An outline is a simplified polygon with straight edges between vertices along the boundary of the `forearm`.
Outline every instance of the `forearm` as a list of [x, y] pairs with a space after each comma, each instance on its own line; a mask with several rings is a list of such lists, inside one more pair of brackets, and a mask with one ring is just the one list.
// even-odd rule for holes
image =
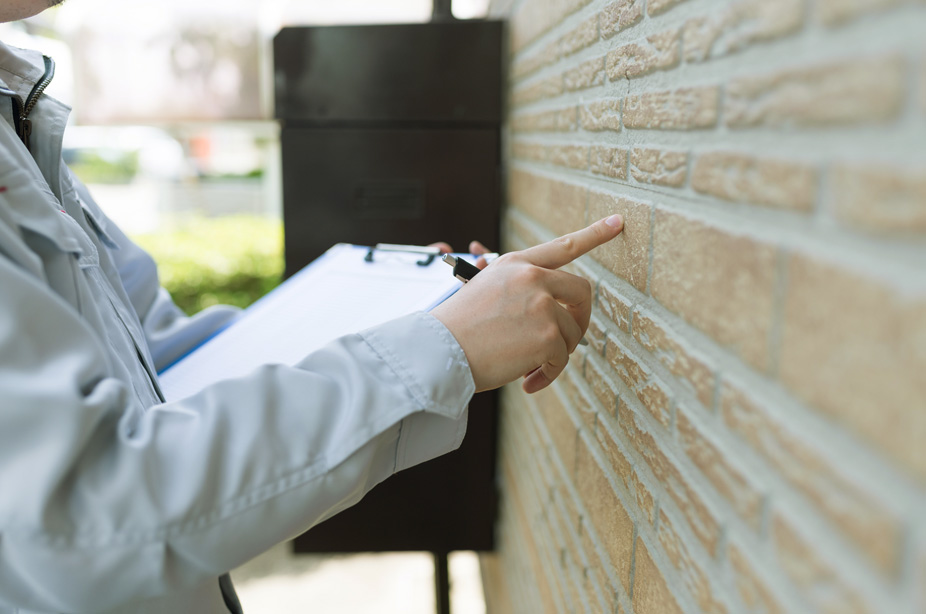
[[0, 513], [4, 538], [0, 545], [0, 600], [43, 609], [101, 609], [157, 592], [181, 589], [205, 577], [214, 577], [350, 505], [392, 472], [459, 446], [465, 427], [465, 407], [474, 389], [465, 359], [444, 328], [430, 316], [418, 314], [357, 335], [340, 339], [293, 367], [267, 366], [244, 378], [222, 382], [189, 399], [144, 410], [129, 403], [124, 383], [103, 378], [85, 394], [79, 394], [84, 373], [91, 378], [92, 355], [77, 360], [72, 381], [44, 398], [45, 415], [36, 415], [33, 396], [7, 395], [13, 384], [0, 378], [10, 405], [5, 408], [2, 433], [15, 433], [30, 446], [0, 446], [0, 485], [19, 496], [4, 499]]

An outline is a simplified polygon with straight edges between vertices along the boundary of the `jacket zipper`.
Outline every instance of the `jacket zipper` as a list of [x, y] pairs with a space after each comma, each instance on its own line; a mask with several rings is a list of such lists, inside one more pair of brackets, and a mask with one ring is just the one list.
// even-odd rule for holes
[[36, 83], [23, 103], [21, 97], [17, 95], [12, 95], [13, 115], [16, 130], [19, 137], [29, 150], [32, 130], [32, 122], [28, 117], [38, 100], [53, 78], [55, 70], [55, 64], [53, 59], [47, 56], [43, 56], [45, 67], [45, 71], [41, 79]]

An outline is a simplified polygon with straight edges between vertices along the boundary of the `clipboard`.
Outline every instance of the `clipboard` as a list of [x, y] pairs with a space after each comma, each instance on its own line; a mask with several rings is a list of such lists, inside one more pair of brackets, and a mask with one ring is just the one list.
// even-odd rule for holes
[[[416, 311], [428, 311], [448, 298], [462, 286], [449, 269], [426, 248], [386, 245], [371, 247], [341, 243], [336, 245], [249, 307], [233, 322], [164, 370], [159, 376], [159, 383], [167, 400], [172, 401], [187, 397], [220, 380], [246, 375], [263, 364], [294, 365], [310, 353], [341, 336], [359, 331]], [[459, 254], [461, 258], [473, 260], [471, 256]]]

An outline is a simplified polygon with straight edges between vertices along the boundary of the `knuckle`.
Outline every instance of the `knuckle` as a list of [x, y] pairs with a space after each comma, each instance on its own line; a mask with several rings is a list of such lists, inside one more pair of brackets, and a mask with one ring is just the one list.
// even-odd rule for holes
[[573, 259], [578, 256], [577, 252], [578, 248], [576, 241], [571, 235], [566, 235], [554, 239], [554, 243], [565, 253]]
[[526, 315], [535, 322], [539, 321], [544, 323], [546, 320], [546, 311], [544, 302], [540, 296], [528, 297], [525, 306]]
[[561, 338], [560, 332], [558, 327], [554, 322], [549, 322], [540, 330], [540, 337], [542, 344], [546, 347], [556, 344]]
[[494, 262], [497, 263], [510, 263], [513, 261], [517, 261], [519, 256], [520, 252], [511, 252], [500, 255]]
[[543, 270], [538, 267], [525, 262], [517, 271], [514, 279], [523, 286], [528, 288], [537, 286], [541, 281]]
[[531, 265], [531, 266], [526, 267], [523, 273], [524, 280], [530, 284], [533, 285], [540, 283], [544, 274], [544, 270], [536, 266]]

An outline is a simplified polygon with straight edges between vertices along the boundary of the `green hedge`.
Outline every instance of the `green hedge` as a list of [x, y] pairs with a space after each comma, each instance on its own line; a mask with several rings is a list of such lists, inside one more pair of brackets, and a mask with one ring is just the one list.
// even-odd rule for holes
[[215, 218], [199, 218], [187, 221], [175, 230], [132, 236], [133, 240], [149, 252], [158, 263], [161, 283], [171, 294], [177, 305], [190, 315], [214, 304], [227, 304], [246, 307], [277, 286], [281, 280], [284, 266], [282, 224], [278, 221], [255, 216], [242, 216]]

